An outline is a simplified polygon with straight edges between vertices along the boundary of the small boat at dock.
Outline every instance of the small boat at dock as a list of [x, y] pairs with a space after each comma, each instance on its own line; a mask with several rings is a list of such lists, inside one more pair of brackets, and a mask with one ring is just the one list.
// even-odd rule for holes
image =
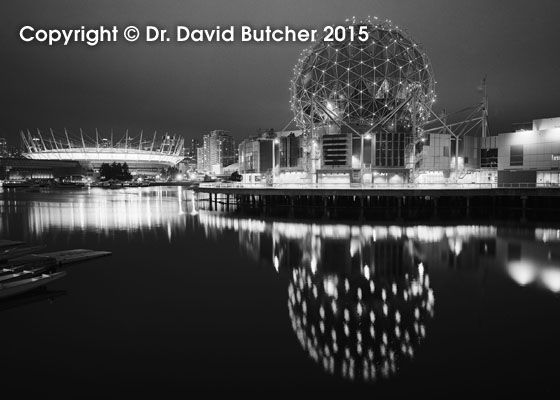
[[66, 275], [66, 271], [60, 271], [59, 268], [71, 264], [111, 255], [111, 252], [82, 249], [75, 249], [43, 253], [35, 253], [46, 247], [42, 245], [27, 245], [23, 242], [4, 240], [0, 240], [0, 301], [4, 302], [4, 298], [16, 296], [44, 286]]
[[45, 248], [45, 245], [21, 245], [17, 246], [3, 250], [0, 249], [0, 262], [1, 262], [18, 257], [36, 252]]
[[0, 299], [20, 294], [46, 285], [65, 276], [67, 272], [61, 271], [51, 274], [40, 274], [42, 275], [24, 279], [18, 280], [11, 282], [4, 283], [0, 283]]

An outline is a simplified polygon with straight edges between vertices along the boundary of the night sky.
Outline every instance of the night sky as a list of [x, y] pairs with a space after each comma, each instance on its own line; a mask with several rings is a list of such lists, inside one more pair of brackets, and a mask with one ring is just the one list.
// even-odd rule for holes
[[20, 128], [85, 129], [147, 131], [180, 133], [190, 140], [214, 129], [228, 129], [238, 140], [260, 129], [282, 129], [292, 118], [289, 102], [289, 83], [295, 63], [305, 43], [263, 43], [259, 44], [229, 43], [127, 43], [123, 40], [91, 47], [85, 44], [48, 46], [23, 43], [19, 38], [19, 28], [28, 24], [37, 27], [61, 28], [109, 26], [154, 25], [171, 30], [177, 25], [207, 28], [236, 25], [312, 28], [321, 30], [326, 25], [342, 23], [346, 17], [374, 15], [405, 28], [424, 49], [431, 59], [437, 82], [437, 111], [444, 107], [450, 112], [477, 103], [481, 97], [476, 88], [486, 73], [490, 106], [490, 129], [493, 134], [511, 130], [511, 123], [560, 116], [560, 51], [558, 47], [560, 3], [556, 1], [507, 1], [393, 0], [389, 1], [359, 0], [261, 0], [131, 1], [20, 0], [3, 2], [0, 6], [0, 88], [1, 92], [0, 135], [15, 143]]

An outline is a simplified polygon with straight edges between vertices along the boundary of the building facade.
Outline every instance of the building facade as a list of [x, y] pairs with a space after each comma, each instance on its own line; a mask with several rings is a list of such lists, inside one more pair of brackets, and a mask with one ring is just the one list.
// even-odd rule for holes
[[87, 171], [83, 167], [78, 161], [52, 160], [35, 160], [23, 158], [0, 158], [0, 180], [13, 181], [19, 181], [31, 179], [52, 179], [78, 175], [86, 175]]
[[200, 146], [199, 139], [192, 139], [189, 146], [185, 146], [184, 151], [185, 160], [184, 161], [189, 169], [196, 169], [198, 164], [197, 159], [198, 161], [198, 149]]
[[271, 132], [264, 134], [250, 137], [242, 141], [239, 146], [239, 172], [242, 174], [262, 174], [271, 173], [274, 165], [276, 176], [290, 172], [300, 172], [304, 171], [302, 133], [301, 129], [292, 131]]
[[560, 182], [560, 117], [538, 120], [534, 120], [532, 124], [515, 124], [517, 131], [484, 137], [475, 137], [467, 136], [460, 138], [458, 146], [458, 158], [455, 157], [456, 148], [454, 138], [445, 133], [430, 133], [423, 144], [416, 171], [417, 175], [416, 183], [444, 183], [452, 176], [456, 182], [467, 183], [493, 183], [503, 187], [514, 186], [558, 186]]
[[498, 182], [504, 185], [513, 185], [559, 186], [560, 182], [560, 118], [533, 120], [532, 130], [522, 130], [498, 135], [497, 143], [498, 151]]
[[[413, 151], [407, 149], [407, 142], [399, 135], [392, 135], [388, 132], [371, 134], [363, 137], [354, 137], [354, 133], [345, 131], [344, 127], [320, 127], [311, 134], [303, 135], [302, 131], [284, 132], [254, 136], [244, 140], [239, 146], [239, 170], [241, 174], [261, 175], [271, 173], [274, 159], [274, 183], [348, 183], [361, 180], [366, 184], [445, 184], [449, 183], [470, 184], [489, 184], [493, 186], [510, 187], [526, 186], [531, 187], [560, 186], [560, 117], [541, 120], [534, 120], [532, 124], [516, 124], [517, 131], [484, 137], [467, 135], [460, 137], [458, 141], [447, 132], [432, 132], [424, 134]], [[406, 156], [407, 152], [417, 154], [412, 162]], [[361, 171], [361, 178], [355, 171]]]
[[205, 160], [205, 156], [204, 147], [201, 147], [197, 148], [197, 160], [196, 169], [199, 171], [204, 171], [206, 163]]
[[198, 158], [202, 157], [202, 161], [197, 161], [198, 170], [209, 173], [221, 174], [224, 167], [228, 166], [237, 162], [237, 150], [235, 145], [235, 141], [227, 131], [221, 130], [214, 130], [203, 136], [203, 142], [202, 151], [198, 153]]

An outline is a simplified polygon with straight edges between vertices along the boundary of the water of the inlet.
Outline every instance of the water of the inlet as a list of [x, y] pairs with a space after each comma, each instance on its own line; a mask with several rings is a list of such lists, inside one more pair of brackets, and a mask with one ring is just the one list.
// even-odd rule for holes
[[560, 228], [481, 224], [362, 224], [323, 220], [314, 222], [242, 216], [239, 212], [203, 210], [191, 192], [179, 187], [151, 187], [110, 190], [99, 188], [37, 192], [6, 190], [0, 193], [0, 238], [46, 245], [45, 252], [78, 248], [112, 251], [112, 256], [67, 267], [67, 276], [16, 302], [7, 298], [0, 303], [1, 387], [43, 391], [54, 387], [80, 391], [124, 389], [131, 391], [239, 387], [329, 393], [336, 388], [348, 393], [407, 395], [531, 391], [556, 393], [560, 350]]

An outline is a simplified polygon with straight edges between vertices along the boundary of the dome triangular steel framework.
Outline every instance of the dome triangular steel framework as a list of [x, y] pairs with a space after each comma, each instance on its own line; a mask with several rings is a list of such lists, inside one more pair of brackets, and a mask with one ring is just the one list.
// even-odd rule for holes
[[420, 126], [428, 117], [432, 104], [435, 100], [435, 84], [432, 67], [428, 57], [418, 44], [405, 32], [388, 21], [381, 21], [376, 18], [368, 18], [364, 20], [355, 20], [347, 21], [346, 29], [348, 33], [352, 26], [356, 27], [365, 26], [368, 34], [368, 39], [362, 42], [357, 39], [338, 42], [325, 42], [322, 38], [310, 47], [304, 50], [294, 70], [294, 76], [291, 83], [291, 105], [297, 125], [304, 129], [314, 124], [329, 124], [334, 122], [338, 124], [371, 126], [376, 124], [392, 113], [400, 126], [409, 126], [415, 123]]

